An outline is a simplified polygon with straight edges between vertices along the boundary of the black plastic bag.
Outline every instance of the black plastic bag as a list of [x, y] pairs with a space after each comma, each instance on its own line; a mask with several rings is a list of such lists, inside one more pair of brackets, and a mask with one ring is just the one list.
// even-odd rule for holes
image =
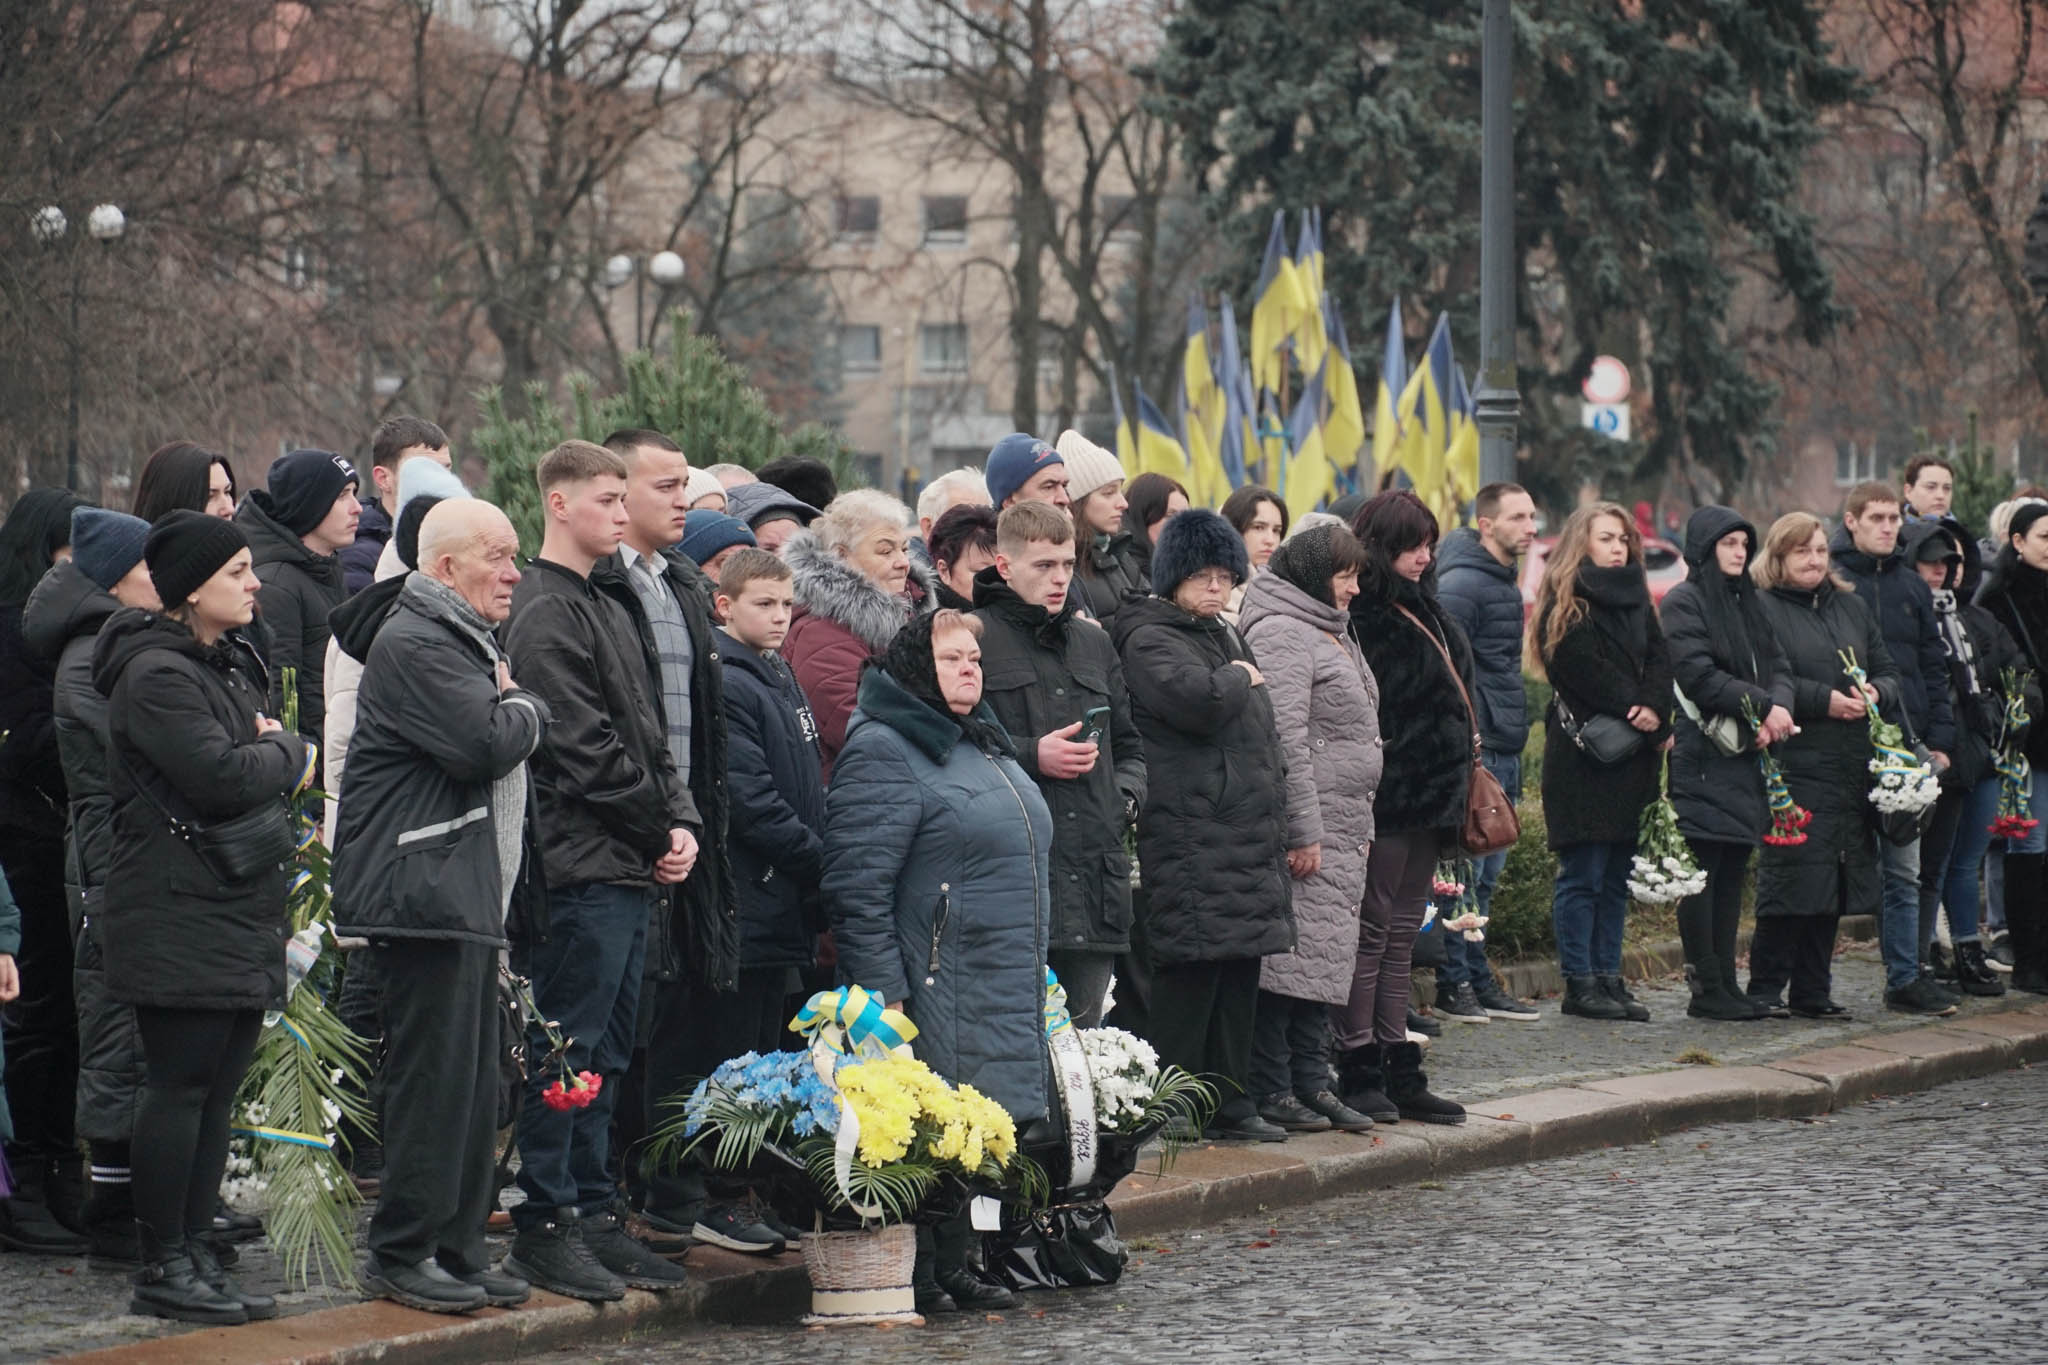
[[1129, 1254], [1115, 1231], [1113, 1216], [1105, 1203], [1053, 1208], [1024, 1216], [1021, 1221], [1011, 1223], [1008, 1208], [1003, 1228], [983, 1236], [983, 1266], [985, 1275], [1013, 1290], [1050, 1289], [1102, 1286], [1118, 1282]]

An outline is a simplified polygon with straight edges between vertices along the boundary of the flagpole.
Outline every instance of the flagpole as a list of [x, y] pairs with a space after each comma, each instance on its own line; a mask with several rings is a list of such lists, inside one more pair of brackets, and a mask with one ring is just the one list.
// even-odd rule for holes
[[1513, 40], [1511, 0], [1484, 0], [1482, 27], [1482, 119], [1480, 376], [1474, 397], [1480, 440], [1480, 477], [1482, 484], [1515, 480], [1519, 402], [1515, 339], [1512, 66]]

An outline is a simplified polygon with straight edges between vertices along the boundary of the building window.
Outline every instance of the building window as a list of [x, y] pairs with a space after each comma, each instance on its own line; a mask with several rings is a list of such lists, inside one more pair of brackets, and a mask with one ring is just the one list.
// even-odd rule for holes
[[1059, 372], [1067, 343], [1066, 333], [1060, 326], [1041, 322], [1038, 337], [1037, 367], [1041, 375], [1053, 376]]
[[920, 325], [919, 332], [921, 370], [928, 374], [965, 374], [969, 369], [968, 326], [961, 323]]
[[839, 351], [842, 370], [849, 373], [870, 373], [878, 371], [881, 365], [880, 330], [876, 325], [848, 324], [839, 328]]
[[927, 196], [922, 199], [923, 227], [923, 241], [925, 245], [961, 245], [967, 242], [968, 212], [968, 200], [961, 196]]
[[879, 229], [879, 198], [875, 196], [840, 196], [834, 200], [834, 233], [840, 239], [871, 239]]
[[1100, 213], [1106, 239], [1114, 241], [1133, 241], [1138, 238], [1140, 230], [1138, 206], [1134, 195], [1106, 194], [1099, 197]]
[[1846, 442], [1838, 441], [1836, 451], [1836, 481], [1838, 485], [1847, 486], [1878, 479], [1878, 451], [1874, 441], [1866, 448], [1853, 441]]

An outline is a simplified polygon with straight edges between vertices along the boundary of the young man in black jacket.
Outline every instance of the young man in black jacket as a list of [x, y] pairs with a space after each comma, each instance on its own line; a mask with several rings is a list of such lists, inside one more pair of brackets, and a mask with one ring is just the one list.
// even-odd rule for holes
[[623, 1103], [619, 1154], [650, 1229], [669, 1236], [686, 1236], [745, 1252], [775, 1254], [784, 1239], [729, 1203], [709, 1204], [696, 1167], [648, 1161], [636, 1141], [671, 1115], [668, 1101], [732, 1054], [704, 1057], [705, 1022], [722, 1009], [717, 1002], [737, 987], [739, 927], [726, 848], [726, 725], [708, 582], [694, 564], [674, 549], [684, 534], [688, 509], [689, 460], [673, 441], [652, 430], [628, 429], [607, 436], [606, 446], [627, 468], [626, 525], [618, 551], [592, 566], [591, 584], [618, 605], [636, 629], [640, 668], [692, 811], [690, 822], [703, 850], [688, 880], [658, 896], [649, 934], [636, 1061]]
[[522, 1204], [513, 1213], [518, 1235], [505, 1265], [516, 1274], [557, 1293], [594, 1301], [617, 1300], [628, 1286], [660, 1290], [684, 1283], [684, 1273], [626, 1234], [608, 1147], [611, 1118], [634, 1044], [649, 923], [659, 893], [684, 881], [697, 861], [696, 810], [678, 776], [659, 711], [648, 690], [639, 638], [626, 612], [591, 583], [592, 568], [616, 550], [626, 525], [626, 465], [616, 454], [592, 443], [569, 440], [543, 458], [537, 472], [546, 526], [542, 548], [519, 585], [504, 640], [513, 675], [547, 702], [553, 716], [546, 742], [531, 762], [542, 829], [545, 911], [515, 945], [514, 968], [532, 980], [537, 1005], [572, 1041], [565, 1062], [569, 1072], [596, 1071], [603, 1083], [591, 1103], [562, 1112], [548, 1107], [541, 1094], [554, 1077], [530, 1077], [520, 1122]]
[[1146, 794], [1146, 765], [1117, 651], [1103, 628], [1079, 614], [1072, 590], [1077, 548], [1074, 521], [1051, 503], [1026, 501], [1007, 507], [998, 520], [996, 561], [974, 579], [976, 614], [983, 623], [984, 698], [1017, 744], [1019, 763], [1037, 784], [1054, 819], [1049, 861], [1053, 897], [1048, 963], [1063, 985], [1076, 1027], [1099, 1025], [1115, 957], [1130, 950], [1131, 890], [1123, 838]]
[[518, 535], [503, 513], [486, 503], [462, 500], [439, 504], [421, 524], [419, 562], [377, 630], [365, 664], [333, 862], [341, 933], [368, 938], [382, 990], [380, 1015], [389, 1049], [379, 1073], [380, 1133], [386, 1160], [378, 1204], [370, 1222], [365, 1282], [380, 1295], [426, 1311], [461, 1312], [487, 1305], [512, 1306], [529, 1297], [526, 1281], [491, 1269], [483, 1230], [494, 1199], [499, 1056], [498, 961], [526, 847], [527, 761], [540, 744], [550, 716], [543, 700], [516, 688], [492, 631], [510, 611], [517, 570]]

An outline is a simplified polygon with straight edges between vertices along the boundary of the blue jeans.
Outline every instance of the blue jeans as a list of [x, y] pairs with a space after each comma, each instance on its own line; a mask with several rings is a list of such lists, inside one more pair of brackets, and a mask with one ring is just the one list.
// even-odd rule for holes
[[[1444, 966], [1438, 972], [1440, 984], [1452, 986], [1469, 983], [1476, 985], [1491, 980], [1492, 970], [1488, 961], [1484, 941], [1468, 941], [1460, 933], [1446, 936]], [[1471, 859], [1471, 880], [1467, 893], [1468, 903], [1483, 917], [1490, 913], [1491, 899], [1510, 851], [1504, 849]], [[1482, 763], [1501, 785], [1510, 801], [1519, 802], [1521, 795], [1521, 760], [1519, 754], [1482, 750]]]
[[1916, 979], [1919, 972], [1919, 839], [1907, 845], [1896, 845], [1873, 832], [1882, 866], [1882, 900], [1880, 920], [1880, 944], [1888, 989], [1899, 989]]
[[[596, 1098], [588, 1106], [559, 1113], [542, 1103], [541, 1092], [561, 1076], [534, 1074], [528, 1081], [517, 1133], [522, 1165], [517, 1180], [528, 1201], [514, 1210], [514, 1220], [522, 1230], [539, 1222], [553, 1209], [569, 1206], [597, 1209], [613, 1201], [617, 1188], [608, 1174], [608, 1129], [633, 1051], [649, 920], [655, 892], [650, 888], [581, 883], [548, 890], [549, 935], [546, 941], [523, 946], [514, 968], [531, 979], [536, 1005], [570, 1043], [565, 1061], [570, 1074], [589, 1069], [604, 1080]], [[545, 1056], [547, 1045], [537, 1021], [528, 1034], [532, 1057]]]
[[1978, 935], [1980, 911], [1979, 875], [1992, 839], [1988, 828], [1996, 813], [2000, 782], [1996, 776], [1980, 781], [1965, 796], [1940, 883], [1943, 905], [1947, 913], [1952, 940], [1964, 940]]
[[1629, 897], [1627, 881], [1635, 851], [1635, 839], [1616, 842], [1588, 842], [1566, 845], [1557, 851], [1559, 870], [1553, 898], [1553, 924], [1561, 968], [1566, 977], [1621, 974], [1623, 927]]

